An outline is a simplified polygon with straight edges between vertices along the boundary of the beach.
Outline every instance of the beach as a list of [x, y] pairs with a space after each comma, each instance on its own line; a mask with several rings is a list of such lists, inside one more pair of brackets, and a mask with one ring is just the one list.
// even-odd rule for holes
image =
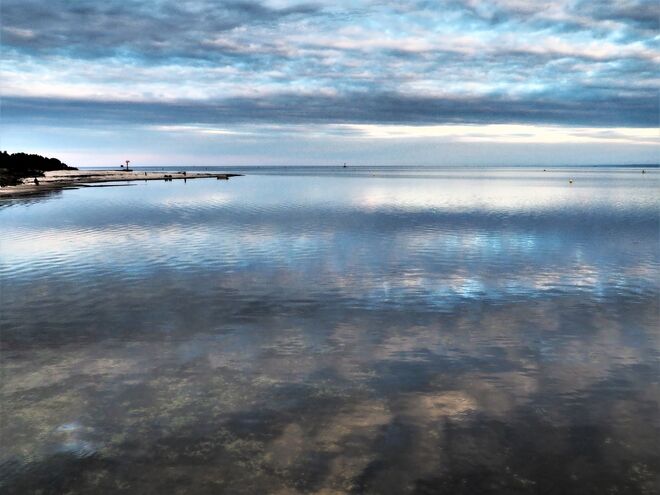
[[182, 180], [208, 178], [214, 178], [222, 180], [226, 180], [239, 174], [204, 172], [135, 171], [115, 170], [58, 170], [54, 171], [45, 171], [43, 177], [36, 177], [38, 184], [34, 183], [34, 177], [24, 179], [21, 185], [0, 187], [0, 198], [27, 196], [67, 188], [83, 187], [90, 184], [114, 182], [148, 181], [159, 180]]

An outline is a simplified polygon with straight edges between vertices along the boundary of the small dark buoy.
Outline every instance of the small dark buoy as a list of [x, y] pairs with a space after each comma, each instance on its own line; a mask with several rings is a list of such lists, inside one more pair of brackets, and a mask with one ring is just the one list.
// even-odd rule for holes
[[39, 182], [37, 178], [35, 177], [33, 182], [34, 182], [35, 185], [39, 185]]
[[544, 169], [542, 170], [545, 172], [548, 170]]
[[569, 183], [572, 184], [573, 183], [573, 179], [569, 179]]
[[642, 170], [642, 174], [645, 174], [646, 173], [645, 170]]

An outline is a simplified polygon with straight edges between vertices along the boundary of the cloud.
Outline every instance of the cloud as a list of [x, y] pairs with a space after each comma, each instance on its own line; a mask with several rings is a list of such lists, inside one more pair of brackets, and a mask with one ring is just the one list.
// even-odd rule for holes
[[653, 127], [658, 125], [658, 72], [660, 61], [656, 32], [659, 7], [654, 1], [582, 2], [559, 0], [538, 5], [518, 0], [457, 0], [398, 2], [386, 0], [296, 2], [283, 0], [257, 1], [164, 0], [50, 1], [3, 1], [3, 58], [0, 62], [4, 122], [10, 125], [157, 126], [205, 126], [233, 132], [234, 125], [376, 125], [517, 124], [603, 127]]
[[455, 125], [405, 126], [389, 125], [346, 125], [340, 127], [348, 131], [353, 131], [361, 136], [377, 139], [403, 139], [438, 138], [459, 142], [467, 142], [484, 143], [488, 142], [509, 143], [533, 143], [540, 144], [565, 143], [622, 143], [656, 145], [660, 144], [660, 134], [656, 128], [618, 129], [578, 128], [551, 126], [514, 125]]
[[657, 31], [660, 27], [660, 4], [653, 0], [620, 0], [615, 2], [604, 0], [594, 0], [584, 1], [584, 0], [577, 3], [575, 10], [582, 12], [596, 20], [604, 20], [627, 24], [642, 29], [652, 31]]
[[388, 94], [355, 94], [332, 97], [291, 94], [282, 94], [259, 98], [234, 98], [226, 100], [209, 101], [153, 102], [7, 97], [3, 99], [3, 120], [7, 123], [52, 123], [119, 124], [124, 121], [148, 125], [185, 124], [213, 124], [264, 123], [275, 122], [284, 124], [375, 123], [399, 124], [530, 123], [585, 125], [597, 127], [605, 123], [609, 126], [653, 127], [657, 123], [658, 103], [653, 95], [621, 97], [616, 96], [579, 100], [552, 99], [548, 97], [525, 100], [493, 97], [485, 98], [428, 98]]
[[[112, 0], [100, 3], [93, 0], [84, 0], [72, 3], [65, 0], [16, 2], [11, 0], [3, 3], [3, 16], [4, 34], [9, 36], [3, 40], [8, 46], [20, 48], [27, 52], [71, 52], [77, 56], [94, 57], [104, 57], [120, 54], [127, 51], [147, 57], [201, 57], [203, 50], [199, 47], [201, 39], [212, 33], [221, 33], [242, 27], [276, 23], [285, 18], [303, 15], [312, 15], [319, 9], [311, 4], [300, 4], [282, 8], [270, 8], [258, 2], [248, 0], [224, 2], [196, 1], [178, 1], [148, 2], [133, 0], [122, 1]], [[15, 31], [29, 29], [34, 35], [29, 37], [17, 35]]]

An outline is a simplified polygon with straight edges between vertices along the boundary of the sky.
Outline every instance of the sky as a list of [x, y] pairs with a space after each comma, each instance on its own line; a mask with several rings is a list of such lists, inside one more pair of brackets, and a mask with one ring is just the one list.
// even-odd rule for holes
[[503, 0], [319, 1], [103, 0], [2, 0], [0, 86], [2, 100], [0, 148], [55, 156], [73, 166], [115, 166], [130, 158], [133, 165], [394, 165], [562, 165], [659, 163], [660, 4], [654, 0], [569, 0], [547, 1]]

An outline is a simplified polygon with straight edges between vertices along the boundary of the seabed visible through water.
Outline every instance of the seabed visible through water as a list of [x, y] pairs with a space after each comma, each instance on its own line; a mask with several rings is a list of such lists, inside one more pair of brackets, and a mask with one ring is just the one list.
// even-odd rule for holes
[[556, 494], [657, 493], [660, 487], [660, 263], [660, 174], [632, 169], [383, 169], [259, 169], [230, 181], [203, 180], [67, 190], [49, 196], [0, 201], [1, 359], [1, 491], [6, 494], [151, 493], [395, 494], [540, 493]]

